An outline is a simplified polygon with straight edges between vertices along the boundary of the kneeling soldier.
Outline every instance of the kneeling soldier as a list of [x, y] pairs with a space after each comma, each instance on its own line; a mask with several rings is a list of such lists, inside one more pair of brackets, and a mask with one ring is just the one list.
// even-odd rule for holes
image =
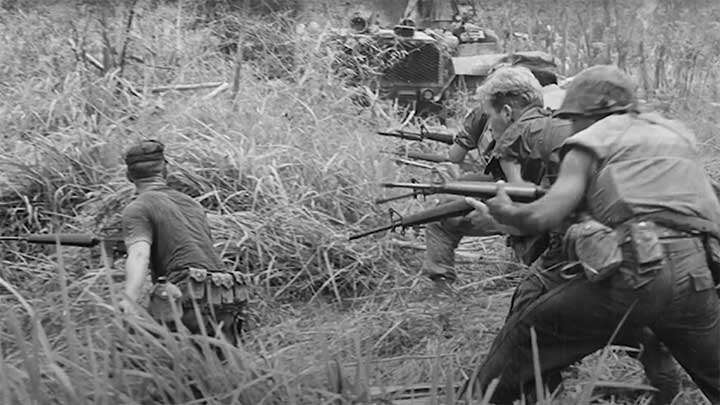
[[[192, 334], [200, 334], [203, 326], [210, 336], [219, 327], [224, 338], [233, 345], [237, 345], [248, 295], [240, 274], [225, 270], [222, 261], [214, 251], [210, 230], [203, 207], [186, 194], [172, 189], [166, 183], [167, 170], [163, 144], [152, 139], [129, 148], [126, 153], [127, 177], [136, 187], [137, 197], [124, 210], [122, 214], [127, 252], [125, 297], [120, 304], [122, 310], [131, 312], [149, 268], [154, 285], [151, 292], [149, 313], [159, 322], [166, 324], [171, 330], [175, 330], [170, 300], [176, 303], [181, 322]], [[196, 316], [195, 306], [200, 310], [201, 323]]]

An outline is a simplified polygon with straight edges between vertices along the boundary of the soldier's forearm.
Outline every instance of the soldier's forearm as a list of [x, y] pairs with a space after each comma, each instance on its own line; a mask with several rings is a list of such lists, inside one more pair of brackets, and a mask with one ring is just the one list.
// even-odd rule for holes
[[448, 160], [453, 163], [459, 163], [463, 161], [468, 151], [468, 150], [461, 146], [457, 144], [453, 144], [449, 149], [448, 154]]
[[140, 292], [148, 270], [149, 260], [149, 254], [142, 250], [134, 249], [136, 245], [131, 246], [126, 262], [126, 282], [124, 292], [131, 300], [135, 301], [139, 298]]

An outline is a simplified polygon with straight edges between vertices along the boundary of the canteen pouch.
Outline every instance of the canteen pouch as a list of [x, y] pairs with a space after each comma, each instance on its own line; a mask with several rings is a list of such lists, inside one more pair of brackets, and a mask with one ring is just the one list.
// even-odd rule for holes
[[660, 262], [664, 257], [664, 251], [653, 223], [645, 221], [629, 224], [629, 236], [636, 262], [640, 265], [640, 274], [652, 270], [652, 268], [647, 269], [647, 265]]
[[175, 320], [173, 313], [173, 302], [179, 319], [183, 316], [183, 312], [182, 301], [183, 295], [179, 287], [174, 284], [169, 282], [164, 283], [157, 283], [153, 285], [150, 291], [150, 299], [148, 311], [152, 318], [159, 322], [170, 322]]
[[201, 300], [205, 298], [206, 294], [206, 283], [208, 276], [207, 270], [203, 269], [193, 268], [189, 268], [189, 275], [187, 285], [188, 298], [189, 297], [195, 300]]
[[571, 261], [576, 260], [582, 265], [583, 271], [588, 280], [596, 282], [606, 279], [614, 274], [622, 264], [623, 258], [619, 235], [616, 231], [593, 219], [586, 219], [585, 221], [571, 225], [568, 229], [564, 240], [566, 252]]

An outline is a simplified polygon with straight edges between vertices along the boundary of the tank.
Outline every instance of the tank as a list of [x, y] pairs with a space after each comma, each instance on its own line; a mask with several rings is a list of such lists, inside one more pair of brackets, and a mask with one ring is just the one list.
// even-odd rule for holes
[[[457, 14], [451, 19], [427, 20], [428, 13], [414, 13], [406, 11], [402, 19], [392, 28], [381, 27], [372, 14], [356, 12], [350, 16], [347, 28], [335, 31], [331, 38], [342, 50], [336, 61], [336, 70], [344, 73], [350, 84], [367, 86], [378, 93], [381, 98], [395, 101], [402, 106], [408, 106], [415, 110], [416, 115], [425, 116], [443, 113], [444, 102], [457, 91], [472, 90], [489, 74], [490, 69], [500, 63], [521, 64], [547, 73], [550, 79], [556, 78], [557, 60], [547, 53], [534, 51], [530, 52], [501, 53], [497, 35], [491, 30], [477, 25], [466, 15]], [[423, 17], [421, 24], [414, 20], [418, 17]]]

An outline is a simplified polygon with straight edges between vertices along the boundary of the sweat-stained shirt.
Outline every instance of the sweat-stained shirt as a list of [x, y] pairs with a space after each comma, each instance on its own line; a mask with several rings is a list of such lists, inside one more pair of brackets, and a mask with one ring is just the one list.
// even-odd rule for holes
[[126, 247], [143, 240], [151, 244], [150, 266], [154, 282], [161, 276], [167, 276], [170, 282], [177, 282], [185, 276], [189, 267], [206, 269], [212, 271], [219, 271], [223, 269], [223, 263], [214, 251], [209, 227], [203, 207], [189, 196], [166, 186], [162, 186], [143, 191], [123, 211], [122, 216]]
[[[548, 188], [555, 180], [559, 171], [559, 149], [563, 142], [573, 134], [570, 121], [553, 118], [549, 110], [542, 107], [529, 107], [522, 112], [519, 118], [500, 135], [492, 152], [492, 158], [517, 162], [521, 167], [521, 172], [523, 179]], [[567, 223], [548, 233], [549, 237], [547, 248], [541, 256], [541, 268], [548, 268], [563, 262], [565, 258], [562, 242], [562, 238], [569, 223]], [[514, 238], [519, 241], [525, 238]]]
[[557, 149], [571, 134], [571, 121], [552, 118], [550, 110], [540, 107], [530, 107], [523, 111], [517, 121], [510, 126], [505, 131], [497, 140], [491, 156], [498, 159], [517, 162], [522, 167], [522, 175], [525, 180], [548, 186], [553, 182], [557, 176], [560, 161]]

